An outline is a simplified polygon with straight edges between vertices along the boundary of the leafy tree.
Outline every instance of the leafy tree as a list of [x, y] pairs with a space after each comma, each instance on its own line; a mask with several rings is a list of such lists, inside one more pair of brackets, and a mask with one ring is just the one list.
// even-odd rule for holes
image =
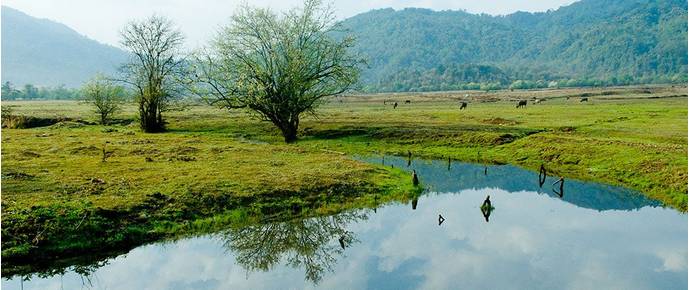
[[7, 81], [5, 81], [2, 85], [2, 91], [1, 89], [2, 98], [8, 100], [16, 99], [17, 95], [19, 92], [12, 86], [11, 82]]
[[101, 75], [98, 75], [86, 83], [85, 83], [81, 90], [83, 101], [95, 107], [95, 112], [99, 115], [101, 124], [107, 124], [111, 117], [115, 112], [119, 111], [126, 98], [125, 89], [121, 86], [116, 85], [114, 82]]
[[197, 93], [208, 96], [209, 102], [228, 109], [246, 108], [256, 113], [263, 119], [271, 122], [281, 131], [286, 143], [297, 140], [297, 131], [302, 113], [313, 113], [326, 97], [337, 95], [347, 91], [357, 82], [362, 59], [349, 52], [355, 40], [347, 35], [336, 40], [332, 35], [340, 29], [336, 22], [331, 7], [325, 6], [318, 0], [306, 0], [303, 8], [291, 10], [281, 15], [266, 9], [243, 6], [234, 14], [229, 25], [222, 28], [206, 53], [199, 57], [196, 71]]
[[34, 85], [30, 84], [25, 84], [22, 93], [24, 98], [27, 99], [36, 99], [40, 97], [39, 91]]
[[182, 33], [166, 18], [155, 15], [140, 21], [133, 21], [126, 25], [121, 34], [121, 44], [129, 50], [133, 56], [128, 63], [120, 68], [123, 76], [121, 80], [134, 88], [136, 100], [138, 105], [141, 128], [146, 132], [160, 132], [164, 130], [164, 121], [162, 113], [168, 110], [174, 105], [174, 101], [179, 98], [181, 90], [181, 76], [184, 72], [184, 60], [181, 56], [180, 50], [184, 39]]

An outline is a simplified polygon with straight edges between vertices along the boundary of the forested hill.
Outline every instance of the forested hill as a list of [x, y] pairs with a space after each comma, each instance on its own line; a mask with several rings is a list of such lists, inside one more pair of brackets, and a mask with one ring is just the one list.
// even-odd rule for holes
[[64, 25], [49, 20], [34, 18], [19, 11], [2, 5], [1, 11], [2, 33], [2, 83], [9, 81], [17, 87], [27, 84], [32, 84], [43, 87], [64, 84], [68, 87], [78, 87], [86, 80], [98, 72], [109, 73], [114, 72], [119, 64], [126, 60], [127, 56], [125, 52], [117, 48], [97, 42], [84, 36]]
[[658, 82], [687, 82], [687, 2], [682, 0], [583, 0], [555, 10], [541, 13], [519, 12], [504, 16], [477, 15], [459, 11], [434, 11], [426, 9], [407, 9], [396, 11], [392, 9], [375, 10], [346, 19], [341, 24], [358, 38], [357, 50], [369, 59], [369, 68], [363, 72], [363, 81], [368, 90], [398, 91], [417, 90], [458, 89], [481, 85], [496, 86], [530, 86], [618, 84]]

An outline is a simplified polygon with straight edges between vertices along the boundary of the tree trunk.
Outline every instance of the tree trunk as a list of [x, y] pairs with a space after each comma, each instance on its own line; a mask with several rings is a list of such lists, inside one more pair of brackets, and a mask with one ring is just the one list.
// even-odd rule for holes
[[283, 135], [284, 139], [286, 143], [294, 143], [297, 139], [297, 133], [299, 122], [298, 116], [293, 116], [288, 120], [282, 121], [276, 124], [275, 124], [281, 131]]
[[280, 127], [285, 141], [285, 143], [292, 143], [296, 141], [297, 139], [297, 128], [291, 125], [291, 124], [287, 124], [284, 126]]
[[141, 127], [144, 132], [149, 133], [161, 132], [165, 129], [162, 124], [162, 117], [160, 114], [159, 109], [156, 103], [151, 103], [147, 104], [142, 104], [140, 107], [140, 111]]

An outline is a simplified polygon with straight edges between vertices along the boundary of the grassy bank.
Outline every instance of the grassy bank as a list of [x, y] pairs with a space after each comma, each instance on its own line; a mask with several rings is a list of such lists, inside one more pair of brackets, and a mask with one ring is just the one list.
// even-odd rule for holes
[[[509, 163], [535, 169], [543, 163], [552, 174], [631, 187], [680, 210], [687, 209], [687, 105], [686, 88], [644, 87], [609, 89], [438, 93], [353, 96], [334, 101], [321, 108], [318, 116], [302, 120], [299, 142], [285, 146], [279, 133], [270, 124], [257, 121], [244, 112], [228, 112], [206, 106], [191, 106], [189, 110], [167, 114], [169, 132], [160, 134], [143, 134], [136, 127], [134, 106], [119, 114], [118, 126], [89, 125], [95, 118], [88, 106], [72, 102], [13, 102], [14, 113], [39, 118], [85, 121], [63, 121], [47, 127], [27, 129], [2, 129], [2, 213], [3, 263], [29, 262], [135, 246], [145, 242], [213, 229], [228, 224], [265, 219], [320, 215], [355, 207], [364, 207], [391, 200], [404, 200], [415, 192], [406, 173], [350, 160], [350, 154], [393, 154], [445, 158], [474, 162]], [[515, 99], [545, 98], [540, 104], [529, 103], [525, 109], [515, 109]], [[458, 99], [469, 100], [469, 108], [459, 111]], [[589, 102], [579, 102], [581, 96], [587, 97]], [[396, 101], [400, 105], [395, 109], [390, 105]]]
[[355, 206], [364, 206], [372, 194], [381, 196], [380, 202], [415, 192], [407, 174], [354, 161], [346, 156], [317, 149], [281, 144], [265, 144], [220, 134], [192, 134], [170, 133], [147, 135], [127, 126], [107, 127], [64, 122], [48, 127], [29, 129], [3, 129], [2, 209], [3, 269], [12, 270], [11, 264], [21, 264], [130, 247], [150, 241], [195, 232], [199, 226], [191, 226], [200, 221], [233, 211], [230, 217], [266, 219], [286, 214], [292, 217], [337, 211]]

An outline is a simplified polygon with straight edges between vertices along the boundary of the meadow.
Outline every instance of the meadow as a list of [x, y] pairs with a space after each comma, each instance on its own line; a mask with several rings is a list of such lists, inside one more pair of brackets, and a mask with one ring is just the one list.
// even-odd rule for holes
[[[131, 247], [150, 241], [208, 231], [228, 224], [326, 214], [354, 207], [370, 207], [393, 200], [406, 201], [423, 189], [412, 186], [409, 174], [399, 169], [355, 161], [351, 156], [384, 154], [498, 164], [513, 164], [536, 171], [543, 164], [550, 175], [601, 182], [632, 188], [679, 210], [687, 211], [687, 88], [670, 86], [612, 88], [441, 92], [433, 93], [356, 95], [334, 98], [318, 109], [318, 114], [302, 119], [297, 143], [286, 145], [277, 129], [246, 112], [222, 110], [199, 102], [183, 110], [166, 113], [167, 133], [147, 134], [139, 131], [135, 106], [126, 106], [111, 126], [94, 125], [97, 117], [88, 105], [73, 101], [3, 101], [3, 107], [12, 107], [12, 114], [56, 121], [54, 125], [32, 128], [2, 130], [2, 265], [76, 256], [86, 253]], [[518, 100], [530, 100], [525, 108], [515, 108]], [[459, 101], [468, 102], [468, 108], [459, 111]], [[3, 274], [19, 270], [3, 267]]]

